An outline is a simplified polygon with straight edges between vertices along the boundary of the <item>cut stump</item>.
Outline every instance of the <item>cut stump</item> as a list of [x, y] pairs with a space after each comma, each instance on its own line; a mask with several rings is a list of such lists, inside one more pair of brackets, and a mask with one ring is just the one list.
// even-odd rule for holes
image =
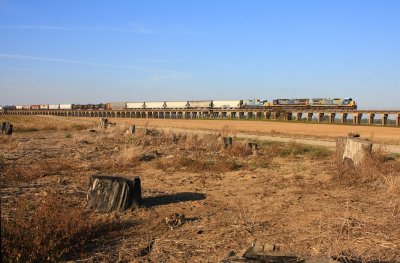
[[223, 139], [225, 148], [232, 147], [233, 143], [233, 138], [231, 137], [224, 137]]
[[366, 155], [371, 154], [372, 150], [372, 143], [366, 139], [362, 139], [354, 137], [350, 137], [343, 139], [344, 138], [339, 138], [337, 142], [338, 152], [340, 155], [341, 153], [341, 159], [345, 161], [350, 159], [352, 163], [356, 166], [360, 165], [365, 157]]
[[106, 118], [101, 118], [100, 121], [100, 128], [104, 128], [103, 129], [107, 128], [107, 127], [109, 123], [108, 124], [108, 119]]
[[130, 178], [114, 176], [95, 175], [91, 177], [87, 198], [89, 208], [102, 212], [108, 213], [114, 211], [121, 212], [126, 210], [131, 207], [137, 207], [142, 204], [141, 191], [141, 182], [139, 177]]
[[0, 132], [1, 134], [10, 135], [12, 135], [13, 131], [13, 125], [9, 122], [3, 122], [1, 123]]

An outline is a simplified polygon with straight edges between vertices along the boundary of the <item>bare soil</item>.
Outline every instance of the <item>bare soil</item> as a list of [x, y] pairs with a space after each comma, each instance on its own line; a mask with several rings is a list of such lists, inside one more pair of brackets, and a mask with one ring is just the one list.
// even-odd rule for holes
[[[363, 137], [367, 138], [376, 143], [395, 144], [400, 145], [400, 128], [396, 127], [373, 126], [361, 125], [352, 125], [307, 123], [268, 121], [236, 120], [194, 120], [190, 119], [186, 120], [156, 119], [129, 119], [113, 118], [109, 120], [118, 123], [125, 123], [130, 125], [134, 124], [168, 128], [182, 128], [196, 130], [204, 130], [219, 131], [228, 126], [235, 131], [238, 132], [262, 135], [264, 134], [273, 135], [284, 135], [296, 137], [303, 137], [333, 140], [340, 136], [346, 136], [350, 133], [358, 133]], [[99, 118], [78, 118], [84, 121], [91, 120], [97, 121]]]
[[[101, 130], [94, 126], [91, 119], [81, 117], [80, 121], [87, 121], [87, 127], [72, 126], [75, 122], [57, 118], [31, 117], [29, 125], [40, 127], [37, 131], [18, 131], [10, 138], [2, 136], [0, 140], [1, 204], [2, 224], [15, 216], [15, 208], [22, 199], [36, 204], [53, 194], [63, 197], [77, 207], [84, 208], [90, 175], [97, 174], [140, 176], [142, 183], [143, 207], [122, 213], [102, 214], [90, 211], [87, 220], [101, 220], [120, 226], [101, 233], [101, 237], [91, 238], [80, 247], [62, 256], [61, 260], [83, 260], [79, 262], [219, 262], [232, 250], [243, 252], [256, 239], [266, 243], [279, 245], [283, 251], [303, 255], [343, 256], [363, 261], [376, 260], [391, 262], [400, 262], [400, 160], [396, 158], [384, 161], [387, 178], [376, 178], [359, 183], [347, 183], [337, 179], [339, 169], [334, 153], [323, 149], [260, 141], [261, 149], [255, 154], [247, 151], [245, 142], [237, 141], [233, 149], [224, 149], [219, 138], [214, 136], [157, 131], [149, 135], [125, 135], [125, 127], [117, 127]], [[225, 136], [237, 132], [278, 132], [293, 134], [334, 137], [356, 131], [381, 140], [398, 140], [399, 128], [328, 125], [315, 125], [292, 123], [226, 121], [130, 120], [115, 119], [111, 121], [168, 127], [215, 130]], [[148, 162], [137, 160], [141, 154], [156, 152], [158, 157]], [[184, 215], [186, 219], [174, 225], [166, 224], [175, 214]], [[28, 119], [13, 117], [13, 123], [21, 125]], [[60, 125], [63, 129], [46, 129], [47, 121], [51, 127]], [[223, 128], [228, 124], [233, 127], [234, 131]]]

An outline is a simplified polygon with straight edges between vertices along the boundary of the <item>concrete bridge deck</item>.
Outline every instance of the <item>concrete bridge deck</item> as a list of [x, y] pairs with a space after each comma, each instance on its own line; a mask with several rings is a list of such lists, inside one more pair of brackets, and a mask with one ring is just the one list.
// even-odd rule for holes
[[[322, 109], [314, 110], [306, 109], [302, 110], [298, 109], [282, 111], [273, 111], [262, 109], [126, 109], [122, 110], [12, 110], [0, 111], [0, 115], [48, 115], [78, 117], [99, 117], [122, 118], [145, 118], [178, 119], [247, 119], [270, 120], [292, 121], [293, 120], [310, 122], [351, 124], [356, 125], [364, 124], [363, 121], [366, 120], [365, 124], [374, 125], [380, 125], [384, 126], [388, 125], [400, 127], [400, 110], [344, 110]], [[376, 115], [380, 115], [380, 121], [376, 122]], [[394, 119], [393, 124], [389, 123], [391, 119]], [[363, 115], [368, 118], [363, 119]], [[353, 117], [349, 120], [350, 115]]]

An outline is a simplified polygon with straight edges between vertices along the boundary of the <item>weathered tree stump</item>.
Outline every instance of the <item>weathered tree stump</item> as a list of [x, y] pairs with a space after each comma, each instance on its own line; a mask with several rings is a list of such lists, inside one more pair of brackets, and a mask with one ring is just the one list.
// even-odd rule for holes
[[356, 166], [360, 165], [367, 154], [371, 154], [372, 150], [372, 143], [369, 141], [365, 139], [361, 139], [356, 137], [349, 137], [344, 139], [342, 138], [337, 140], [338, 152], [340, 155], [342, 152], [341, 159], [344, 160], [351, 160], [352, 164]]
[[13, 125], [9, 122], [3, 122], [1, 123], [0, 132], [1, 134], [10, 135], [12, 135], [13, 131]]
[[259, 147], [258, 143], [251, 142], [247, 144], [248, 148], [253, 151], [255, 151], [259, 149]]
[[223, 139], [225, 148], [232, 147], [233, 143], [233, 138], [231, 137], [224, 137]]
[[108, 124], [108, 119], [104, 118], [101, 118], [100, 121], [100, 128], [104, 128], [103, 129], [107, 128], [107, 127], [109, 123]]
[[130, 125], [127, 131], [127, 134], [135, 134], [136, 129], [135, 125], [131, 125], [131, 127]]
[[342, 160], [343, 159], [343, 155], [346, 147], [347, 137], [338, 137], [336, 141], [336, 152], [338, 160]]
[[142, 204], [141, 191], [141, 182], [139, 177], [130, 178], [113, 176], [93, 175], [90, 180], [90, 185], [87, 196], [88, 207], [95, 210], [108, 213], [114, 211], [122, 212], [133, 206], [137, 207]]

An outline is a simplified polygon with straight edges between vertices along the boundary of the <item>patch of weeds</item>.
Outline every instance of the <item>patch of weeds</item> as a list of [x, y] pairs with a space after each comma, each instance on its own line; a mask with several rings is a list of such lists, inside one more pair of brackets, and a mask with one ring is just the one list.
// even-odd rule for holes
[[132, 136], [131, 136], [127, 138], [126, 143], [129, 144], [133, 144], [135, 142], [135, 138]]
[[81, 124], [77, 124], [75, 123], [71, 125], [71, 129], [74, 130], [78, 131], [83, 130], [89, 127], [88, 126], [88, 125]]
[[5, 160], [5, 159], [4, 155], [0, 153], [0, 168], [3, 164], [4, 166]]
[[65, 136], [65, 138], [72, 138], [72, 134], [70, 133], [66, 133]]
[[303, 155], [307, 155], [314, 159], [318, 159], [327, 157], [331, 155], [331, 152], [327, 149], [321, 147], [317, 147], [299, 144], [295, 142], [290, 142], [292, 143], [287, 144], [281, 148], [279, 152], [279, 156], [284, 157]]
[[221, 172], [225, 172], [239, 170], [243, 166], [235, 160], [230, 158], [215, 157], [205, 158], [193, 158], [186, 156], [181, 156], [179, 157], [165, 160], [160, 160], [155, 163], [155, 167], [159, 169], [165, 170], [170, 169], [183, 169], [191, 172], [200, 173], [206, 171]]
[[13, 218], [1, 218], [1, 262], [58, 262], [67, 253], [75, 250], [81, 246], [84, 242], [92, 233], [92, 227], [84, 214], [83, 210], [70, 205], [64, 200], [60, 200], [60, 196], [49, 196], [35, 208], [32, 204], [20, 203]]
[[271, 165], [271, 160], [267, 158], [261, 158], [254, 160], [249, 163], [249, 166], [254, 169], [259, 168], [269, 168]]

